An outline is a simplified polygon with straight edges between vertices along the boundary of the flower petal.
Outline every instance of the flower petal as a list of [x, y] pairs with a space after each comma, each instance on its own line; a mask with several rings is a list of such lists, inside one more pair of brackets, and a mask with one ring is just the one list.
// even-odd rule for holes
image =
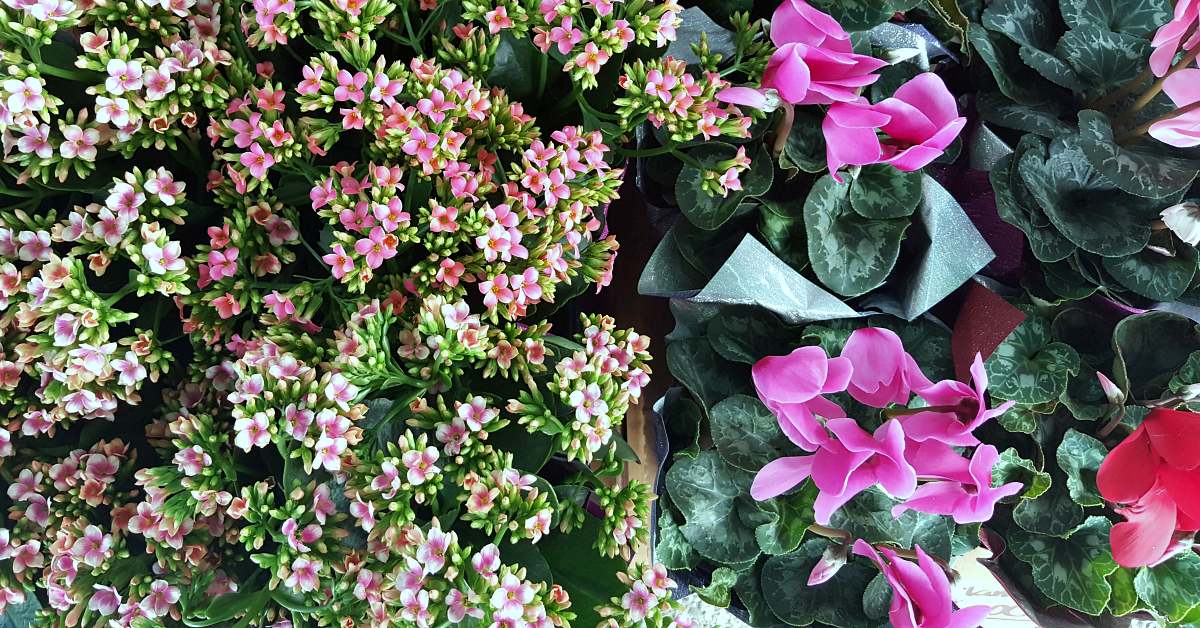
[[1114, 448], [1103, 461], [1097, 475], [1097, 485], [1104, 499], [1109, 502], [1131, 504], [1135, 502], [1151, 489], [1155, 481], [1158, 456], [1151, 451], [1149, 438], [1144, 424], [1131, 435]]
[[795, 456], [778, 458], [764, 466], [755, 477], [750, 491], [753, 498], [760, 501], [781, 495], [810, 477], [813, 463], [813, 456]]
[[1200, 414], [1160, 408], [1152, 411], [1147, 417], [1144, 423], [1153, 448], [1166, 462], [1172, 466], [1190, 470], [1200, 466]]
[[1166, 491], [1156, 486], [1136, 505], [1119, 511], [1127, 517], [1129, 521], [1118, 523], [1112, 527], [1110, 536], [1114, 560], [1121, 566], [1134, 568], [1154, 563], [1169, 549], [1176, 522], [1176, 507]]

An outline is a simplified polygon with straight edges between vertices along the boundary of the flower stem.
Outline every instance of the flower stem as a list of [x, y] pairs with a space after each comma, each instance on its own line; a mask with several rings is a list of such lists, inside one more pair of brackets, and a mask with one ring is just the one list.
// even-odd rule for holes
[[105, 305], [110, 307], [121, 300], [124, 297], [137, 289], [138, 285], [136, 281], [131, 281], [103, 302]]
[[[932, 554], [927, 554], [927, 556], [939, 565], [947, 575], [952, 585], [955, 582], [959, 575], [944, 559]], [[886, 545], [895, 551], [896, 555], [900, 557], [916, 560], [918, 556], [915, 550], [906, 549], [890, 544], [880, 544]]]
[[896, 418], [902, 416], [909, 416], [925, 412], [955, 412], [961, 409], [959, 405], [946, 405], [942, 406], [932, 406], [913, 408], [898, 408], [883, 410], [883, 416], [887, 419]]
[[1113, 128], [1128, 123], [1134, 115], [1152, 101], [1161, 91], [1165, 80], [1176, 72], [1189, 66], [1200, 54], [1200, 45], [1188, 52], [1158, 80], [1122, 114], [1114, 121]]
[[849, 544], [853, 537], [849, 531], [842, 529], [833, 528], [814, 523], [808, 527], [808, 531], [832, 539], [841, 541], [845, 545]]
[[1101, 111], [1130, 95], [1140, 87], [1153, 76], [1153, 70], [1148, 66], [1147, 68], [1115, 92], [1097, 99], [1087, 105], [1086, 108]]
[[61, 68], [44, 63], [37, 63], [38, 72], [41, 74], [78, 82], [89, 83], [95, 83], [100, 75], [97, 73], [87, 72], [83, 72], [65, 68]]
[[615, 147], [614, 151], [625, 157], [635, 158], [644, 157], [649, 157], [661, 155], [673, 152], [678, 144], [678, 142], [671, 141], [667, 145], [651, 149], [637, 150], [627, 150], [620, 147]]
[[1115, 140], [1118, 145], [1123, 145], [1147, 133], [1151, 126], [1159, 122], [1169, 120], [1183, 115], [1200, 108], [1200, 101], [1199, 101], [1180, 108], [1149, 121], [1121, 135]]

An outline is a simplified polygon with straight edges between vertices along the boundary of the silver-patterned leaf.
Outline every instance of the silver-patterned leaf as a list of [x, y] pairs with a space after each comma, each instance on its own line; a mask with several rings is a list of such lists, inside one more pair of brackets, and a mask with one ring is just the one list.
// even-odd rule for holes
[[1106, 579], [1118, 566], [1112, 557], [1109, 536], [1112, 523], [1103, 517], [1093, 516], [1077, 528], [1066, 539], [1031, 533], [1015, 528], [1008, 536], [1008, 547], [1017, 557], [1031, 566], [1034, 581], [1043, 594], [1068, 607], [1092, 615], [1099, 615], [1105, 608], [1112, 590]]
[[804, 218], [812, 267], [819, 280], [829, 289], [845, 297], [859, 296], [883, 284], [896, 262], [901, 241], [910, 222], [904, 218], [873, 220], [864, 218], [852, 210], [848, 197], [849, 183], [839, 183], [827, 174], [815, 183], [805, 202]]

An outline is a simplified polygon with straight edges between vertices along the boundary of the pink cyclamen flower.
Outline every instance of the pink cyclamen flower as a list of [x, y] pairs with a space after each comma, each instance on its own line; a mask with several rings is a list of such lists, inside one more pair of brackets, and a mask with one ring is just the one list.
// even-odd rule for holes
[[860, 88], [874, 83], [878, 78], [874, 71], [886, 65], [886, 62], [872, 57], [807, 45], [800, 43], [788, 43], [779, 47], [771, 57], [762, 79], [763, 88], [776, 90], [784, 101], [798, 105], [819, 104], [853, 101], [859, 98], [854, 92]]
[[1019, 493], [1023, 487], [1020, 482], [1009, 483], [997, 488], [992, 488], [992, 470], [1000, 458], [997, 449], [992, 445], [981, 445], [976, 450], [968, 465], [964, 476], [952, 480], [931, 482], [921, 485], [908, 500], [894, 507], [892, 511], [894, 518], [911, 509], [924, 513], [953, 516], [956, 523], [963, 524], [989, 521], [993, 517], [995, 504], [1001, 499]]
[[852, 44], [848, 35], [834, 18], [814, 8], [803, 0], [784, 0], [776, 9], [771, 18], [771, 40], [778, 47], [792, 42], [821, 48], [840, 53], [853, 53]]
[[853, 398], [870, 406], [882, 408], [892, 403], [907, 404], [912, 390], [928, 388], [933, 385], [923, 374], [913, 358], [904, 349], [902, 341], [896, 333], [884, 328], [864, 328], [853, 331], [845, 344], [841, 356], [850, 360], [854, 367], [847, 389]]
[[908, 498], [917, 487], [917, 476], [913, 468], [904, 458], [905, 439], [902, 427], [897, 420], [889, 420], [871, 434], [862, 429], [852, 418], [830, 419], [825, 426], [838, 438], [825, 441], [817, 452], [810, 456], [782, 457], [767, 464], [755, 477], [751, 491], [753, 498], [762, 501], [782, 494], [811, 476], [820, 493], [814, 504], [815, 518], [818, 523], [828, 526], [831, 514], [856, 495], [877, 483], [893, 497]]
[[[1156, 77], [1164, 76], [1173, 63], [1182, 43], [1183, 50], [1190, 50], [1200, 43], [1200, 31], [1192, 32], [1193, 27], [1200, 21], [1200, 2], [1193, 0], [1181, 0], [1174, 5], [1174, 15], [1172, 20], [1158, 29], [1151, 43], [1154, 50], [1150, 57], [1149, 64]], [[1185, 43], [1183, 38], [1191, 33]]]
[[821, 395], [845, 390], [854, 368], [847, 357], [829, 358], [821, 347], [800, 347], [786, 356], [769, 356], [756, 363], [751, 371], [757, 393], [767, 407], [775, 414], [784, 433], [796, 445], [807, 451], [814, 451], [829, 438], [814, 414], [826, 418], [842, 418], [846, 416], [840, 406]]
[[906, 435], [913, 441], [923, 441], [931, 438], [953, 446], [976, 446], [980, 441], [971, 432], [988, 420], [1001, 415], [1016, 403], [1008, 401], [993, 409], [987, 409], [986, 389], [988, 382], [981, 355], [977, 353], [970, 370], [975, 388], [954, 380], [946, 380], [915, 392], [933, 408], [901, 419]]
[[[1196, 109], [1168, 119], [1156, 122], [1149, 127], [1149, 134], [1156, 139], [1172, 146], [1188, 148], [1200, 145], [1200, 109]], [[1200, 101], [1200, 86], [1196, 85], [1200, 78], [1200, 69], [1188, 68], [1174, 72], [1163, 81], [1163, 90], [1177, 107], [1184, 107]]]
[[429, 446], [422, 451], [414, 449], [404, 453], [402, 457], [403, 463], [408, 470], [407, 477], [410, 483], [414, 485], [421, 485], [430, 478], [438, 474], [440, 470], [435, 464], [439, 456], [438, 451], [435, 447]]
[[[956, 101], [939, 76], [924, 72], [898, 88], [892, 97], [871, 106], [864, 97], [852, 102], [836, 103], [830, 107], [822, 126], [827, 145], [827, 159], [830, 172], [840, 181], [837, 171], [843, 165], [864, 165], [876, 163], [888, 163], [903, 171], [914, 171], [928, 164], [941, 155], [966, 125], [966, 118], [959, 116]], [[888, 136], [886, 141], [880, 142], [876, 128]]]
[[944, 570], [918, 546], [913, 546], [918, 556], [915, 564], [900, 558], [894, 550], [886, 547], [879, 548], [886, 560], [880, 557], [873, 546], [859, 538], [854, 545], [853, 552], [858, 555], [868, 557], [877, 564], [892, 588], [894, 597], [888, 614], [894, 628], [977, 628], [992, 610], [989, 606], [973, 606], [954, 611], [953, 607], [949, 580]]

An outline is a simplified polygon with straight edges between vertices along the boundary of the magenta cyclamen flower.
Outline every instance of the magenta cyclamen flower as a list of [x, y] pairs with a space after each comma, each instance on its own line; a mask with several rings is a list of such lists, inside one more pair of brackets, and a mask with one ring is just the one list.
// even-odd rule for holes
[[1200, 21], [1200, 0], [1181, 0], [1174, 5], [1174, 18], [1157, 31], [1151, 43], [1154, 49], [1150, 57], [1149, 64], [1155, 75], [1160, 77], [1165, 75], [1172, 64], [1182, 44], [1183, 50], [1190, 50], [1200, 43], [1200, 31], [1193, 31], [1193, 27]]
[[911, 391], [933, 385], [923, 374], [913, 358], [904, 349], [902, 341], [895, 332], [882, 328], [863, 328], [853, 332], [845, 344], [841, 356], [848, 359], [854, 366], [847, 389], [853, 398], [868, 405], [881, 408], [893, 403], [907, 404]]
[[1016, 403], [1009, 401], [993, 409], [987, 409], [986, 389], [988, 381], [981, 355], [977, 353], [970, 371], [975, 388], [954, 380], [946, 380], [915, 392], [932, 407], [928, 410], [901, 419], [906, 434], [911, 440], [918, 441], [933, 439], [955, 446], [976, 446], [980, 442], [971, 432], [988, 420], [1002, 414]]
[[992, 471], [999, 458], [998, 450], [993, 445], [981, 445], [976, 450], [971, 460], [965, 466], [964, 472], [951, 480], [931, 482], [921, 485], [908, 500], [894, 507], [892, 513], [895, 518], [909, 509], [924, 513], [953, 516], [956, 523], [963, 524], [989, 521], [993, 516], [995, 504], [1001, 499], [1019, 493], [1023, 487], [1020, 482], [1009, 483], [997, 488], [992, 488]]
[[751, 489], [752, 496], [760, 501], [782, 494], [811, 476], [820, 493], [814, 504], [815, 518], [818, 523], [827, 525], [833, 512], [859, 493], [877, 483], [890, 494], [899, 498], [908, 498], [916, 488], [918, 478], [913, 468], [904, 458], [905, 437], [901, 425], [894, 419], [887, 422], [871, 434], [862, 429], [852, 418], [830, 419], [825, 425], [838, 439], [827, 439], [815, 454], [808, 456], [782, 457], [767, 464], [756, 476]]
[[[888, 163], [903, 171], [914, 171], [935, 160], [958, 135], [966, 123], [966, 119], [958, 115], [956, 102], [940, 77], [932, 73], [923, 73], [901, 86], [892, 97], [871, 106], [864, 98], [852, 99], [831, 105], [822, 126], [827, 146], [827, 159], [830, 172], [838, 180], [837, 170], [844, 165], [866, 165], [876, 163]], [[876, 129], [889, 136], [886, 142], [880, 142]]]
[[764, 403], [777, 417], [784, 434], [798, 446], [807, 451], [814, 451], [829, 438], [815, 414], [826, 418], [845, 418], [845, 412], [836, 404], [821, 395], [845, 390], [853, 370], [850, 360], [844, 357], [829, 358], [822, 348], [813, 346], [799, 348], [786, 356], [769, 356], [756, 363], [751, 371], [757, 392]]
[[842, 53], [852, 53], [852, 46], [849, 36], [834, 18], [814, 8], [803, 0], [784, 0], [773, 13], [770, 24], [771, 28], [770, 36], [773, 43], [780, 46], [790, 43], [798, 43], [810, 46], [819, 47]]
[[776, 90], [781, 98], [789, 103], [803, 105], [852, 101], [856, 99], [855, 90], [873, 83], [879, 78], [874, 71], [886, 65], [884, 61], [872, 57], [799, 43], [787, 43], [780, 46], [771, 57], [762, 79], [762, 87]]
[[876, 563], [893, 589], [894, 597], [889, 612], [890, 623], [896, 628], [977, 628], [992, 610], [987, 606], [973, 606], [954, 611], [948, 577], [941, 567], [918, 546], [913, 546], [918, 556], [916, 564], [899, 558], [895, 551], [886, 547], [879, 548], [886, 559], [881, 558], [874, 548], [864, 540], [860, 539], [855, 542], [853, 552], [858, 555], [868, 557]]
[[[1148, 133], [1156, 139], [1172, 146], [1187, 148], [1200, 145], [1200, 110], [1192, 110], [1181, 115], [1154, 123], [1149, 128]], [[1196, 81], [1200, 81], [1200, 69], [1189, 68], [1174, 72], [1163, 81], [1163, 90], [1172, 101], [1176, 107], [1184, 107], [1200, 101], [1200, 87]]]

